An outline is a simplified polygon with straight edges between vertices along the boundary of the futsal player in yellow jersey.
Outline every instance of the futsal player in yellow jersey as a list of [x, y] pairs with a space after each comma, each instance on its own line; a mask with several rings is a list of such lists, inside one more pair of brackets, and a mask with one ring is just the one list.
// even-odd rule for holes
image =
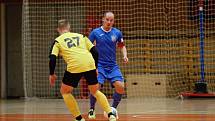
[[111, 111], [111, 108], [106, 97], [103, 93], [99, 91], [99, 87], [97, 77], [97, 71], [98, 53], [94, 46], [87, 37], [77, 33], [71, 33], [70, 30], [70, 25], [68, 21], [66, 20], [59, 20], [58, 25], [58, 29], [57, 29], [60, 35], [60, 36], [56, 38], [52, 46], [49, 58], [50, 58], [49, 65], [50, 71], [49, 82], [50, 80], [50, 85], [53, 86], [57, 77], [54, 72], [55, 71], [56, 61], [56, 57], [58, 56], [62, 56], [65, 61], [67, 65], [67, 67], [62, 80], [61, 88], [60, 90], [65, 103], [72, 115], [76, 118], [75, 121], [85, 121], [85, 120], [81, 115], [78, 104], [76, 100], [72, 94], [73, 88], [77, 88], [79, 81], [83, 76], [86, 79], [90, 93], [96, 98], [102, 108], [108, 113], [109, 121], [116, 121], [116, 118]]

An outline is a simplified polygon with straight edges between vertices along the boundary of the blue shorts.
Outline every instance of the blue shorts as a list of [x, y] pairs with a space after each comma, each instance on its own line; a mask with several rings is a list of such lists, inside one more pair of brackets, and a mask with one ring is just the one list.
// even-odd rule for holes
[[98, 81], [100, 84], [104, 84], [104, 83], [107, 79], [112, 85], [115, 81], [119, 81], [123, 82], [124, 80], [121, 72], [118, 66], [116, 65], [117, 66], [110, 67], [106, 67], [98, 66]]

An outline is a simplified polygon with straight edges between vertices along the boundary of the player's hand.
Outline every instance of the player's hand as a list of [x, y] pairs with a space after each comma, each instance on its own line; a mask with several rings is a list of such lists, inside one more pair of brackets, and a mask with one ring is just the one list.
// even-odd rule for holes
[[128, 59], [126, 55], [124, 58], [123, 56], [123, 59], [124, 63], [128, 63]]
[[53, 87], [55, 83], [55, 81], [57, 78], [57, 77], [54, 73], [53, 75], [49, 75], [50, 86], [51, 85]]

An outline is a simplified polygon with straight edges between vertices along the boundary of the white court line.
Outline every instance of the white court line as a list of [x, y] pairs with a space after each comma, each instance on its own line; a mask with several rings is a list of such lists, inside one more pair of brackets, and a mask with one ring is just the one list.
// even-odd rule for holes
[[131, 117], [135, 118], [144, 119], [160, 119], [160, 117], [148, 116], [138, 115], [134, 115]]

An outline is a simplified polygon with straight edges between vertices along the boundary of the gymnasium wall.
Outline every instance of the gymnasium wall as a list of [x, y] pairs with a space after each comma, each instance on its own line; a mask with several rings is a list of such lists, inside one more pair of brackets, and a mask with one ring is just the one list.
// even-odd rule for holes
[[[1, 47], [3, 39], [2, 41], [2, 18], [3, 20], [2, 14], [1, 3], [0, 5], [0, 29], [1, 27], [0, 32], [0, 41], [1, 39], [0, 43], [0, 47]], [[1, 63], [0, 66], [0, 98], [2, 94], [1, 91], [2, 93], [2, 84], [1, 86], [2, 82], [2, 72]], [[2, 62], [2, 55], [1, 57], [2, 52], [0, 48], [0, 59], [1, 61], [0, 62]]]
[[7, 97], [10, 98], [24, 97], [23, 81], [23, 75], [22, 56], [22, 47], [21, 34], [22, 14], [22, 6], [21, 1], [19, 2], [11, 2], [5, 3], [5, 15], [6, 26], [5, 24], [6, 30], [6, 79], [6, 89]]

